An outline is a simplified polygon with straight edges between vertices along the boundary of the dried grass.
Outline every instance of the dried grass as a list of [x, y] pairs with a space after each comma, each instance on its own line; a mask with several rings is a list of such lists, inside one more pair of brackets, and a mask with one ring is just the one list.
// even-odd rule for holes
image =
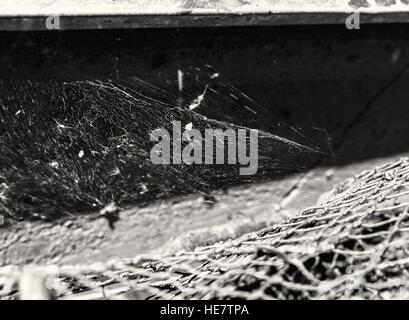
[[[397, 162], [366, 171], [337, 186], [315, 207], [304, 210], [298, 215], [287, 221], [235, 239], [177, 254], [161, 256], [140, 256], [130, 259], [86, 266], [61, 266], [58, 271], [61, 286], [54, 291], [59, 298], [80, 299], [109, 298], [190, 299], [401, 299], [409, 297], [408, 283], [409, 247], [409, 158], [404, 158]], [[19, 289], [15, 286], [21, 274], [18, 267], [8, 267], [0, 272], [8, 282], [10, 288]]]

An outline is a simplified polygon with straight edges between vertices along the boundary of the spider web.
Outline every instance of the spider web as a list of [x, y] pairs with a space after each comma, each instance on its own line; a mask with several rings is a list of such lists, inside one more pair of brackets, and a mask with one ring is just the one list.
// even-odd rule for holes
[[[167, 90], [147, 83], [138, 78], [97, 81], [79, 81], [66, 83], [23, 81], [1, 81], [0, 86], [2, 97], [0, 103], [0, 213], [9, 221], [25, 219], [54, 219], [67, 214], [75, 214], [94, 211], [113, 201], [121, 206], [170, 196], [197, 192], [206, 193], [229, 185], [279, 177], [283, 175], [296, 173], [310, 167], [322, 154], [314, 147], [294, 138], [294, 128], [288, 128], [292, 138], [281, 135], [284, 126], [266, 118], [267, 111], [231, 85], [207, 66], [203, 71], [199, 69], [186, 73], [184, 81], [193, 84], [189, 89]], [[254, 128], [259, 129], [259, 162], [257, 175], [244, 177], [238, 174], [239, 165], [155, 165], [151, 163], [149, 154], [153, 144], [149, 139], [150, 132], [160, 127], [171, 131], [173, 121], [181, 121], [182, 127], [188, 124], [202, 132], [207, 128], [222, 129]], [[196, 108], [191, 107], [196, 102]]]

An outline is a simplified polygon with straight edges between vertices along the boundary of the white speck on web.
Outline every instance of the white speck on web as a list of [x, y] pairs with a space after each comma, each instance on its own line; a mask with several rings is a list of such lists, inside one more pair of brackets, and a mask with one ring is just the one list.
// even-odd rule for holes
[[190, 110], [196, 109], [202, 102], [206, 93], [207, 89], [208, 89], [208, 85], [207, 84], [202, 94], [200, 95], [193, 101], [189, 107]]
[[179, 92], [182, 92], [183, 88], [183, 73], [179, 68], [178, 73], [178, 88]]
[[58, 168], [59, 166], [58, 162], [56, 161], [52, 161], [49, 165], [53, 168]]
[[145, 184], [141, 184], [141, 189], [140, 194], [143, 194], [147, 192], [148, 190], [147, 186]]
[[57, 124], [57, 128], [61, 129], [65, 129], [69, 128], [69, 127], [59, 123], [58, 121], [54, 120]]
[[187, 125], [186, 123], [185, 130], [187, 131], [192, 130], [193, 126], [193, 124], [192, 123], [188, 123]]
[[111, 171], [110, 175], [113, 176], [119, 175], [121, 173], [119, 168], [116, 168], [112, 171]]

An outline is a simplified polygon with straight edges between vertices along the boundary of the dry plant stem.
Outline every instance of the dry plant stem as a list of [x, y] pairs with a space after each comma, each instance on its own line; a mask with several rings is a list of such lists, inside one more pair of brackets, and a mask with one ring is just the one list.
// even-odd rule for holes
[[[130, 297], [132, 292], [140, 298], [155, 299], [225, 299], [237, 298], [250, 299], [346, 299], [357, 298], [370, 299], [399, 298], [408, 296], [409, 236], [409, 159], [404, 158], [397, 162], [366, 171], [336, 186], [316, 207], [307, 209], [287, 221], [235, 239], [170, 255], [143, 256], [100, 264], [85, 266], [59, 266], [60, 282], [67, 284], [77, 281], [75, 285], [67, 285], [65, 289], [57, 292], [58, 297], [63, 299], [80, 298], [103, 298], [110, 299]], [[21, 277], [20, 268], [0, 269], [0, 276], [10, 274], [16, 282]]]

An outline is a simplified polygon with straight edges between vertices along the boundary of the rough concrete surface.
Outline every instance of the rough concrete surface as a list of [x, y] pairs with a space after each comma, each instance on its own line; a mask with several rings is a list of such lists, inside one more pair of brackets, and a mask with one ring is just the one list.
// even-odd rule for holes
[[75, 0], [57, 0], [53, 1], [45, 0], [36, 1], [26, 0], [3, 0], [0, 5], [0, 15], [5, 16], [29, 16], [54, 14], [69, 15], [75, 15], [122, 14], [175, 14], [182, 13], [186, 14], [223, 13], [231, 14], [258, 13], [272, 12], [276, 13], [283, 12], [340, 12], [351, 11], [351, 8], [372, 8], [374, 12], [379, 11], [386, 7], [392, 7], [396, 10], [407, 10], [406, 1], [399, 1], [379, 0], [375, 1], [369, 0], [316, 0], [312, 1], [296, 0], [252, 0], [248, 1], [238, 0], [164, 0], [155, 1], [141, 0], [136, 1], [124, 0], [89, 0], [85, 1]]
[[393, 162], [398, 156], [385, 159], [377, 159], [338, 168], [322, 168], [282, 180], [232, 188], [225, 194], [215, 194], [216, 203], [210, 205], [200, 196], [193, 196], [183, 199], [172, 199], [142, 207], [135, 207], [124, 210], [120, 215], [121, 219], [116, 225], [115, 230], [110, 230], [105, 220], [87, 216], [66, 219], [58, 223], [21, 223], [13, 226], [0, 234], [0, 241], [3, 245], [0, 250], [0, 265], [33, 263], [38, 264], [65, 264], [88, 263], [135, 256], [135, 255], [154, 251], [176, 252], [185, 249], [191, 249], [198, 245], [205, 245], [231, 238], [235, 238], [244, 233], [260, 229], [296, 214], [301, 210], [316, 204], [317, 200], [335, 184], [353, 176], [361, 171], [389, 161]]
[[[63, 30], [94, 29], [121, 29], [175, 27], [200, 27], [267, 25], [323, 24], [331, 23], [344, 24], [351, 11], [358, 10], [363, 13], [360, 19], [362, 23], [399, 22], [407, 22], [409, 9], [407, 0], [316, 0], [312, 1], [296, 0], [253, 0], [249, 1], [239, 0], [166, 0], [154, 1], [140, 0], [136, 1], [124, 0], [56, 0], [52, 1], [44, 0], [39, 1], [23, 0], [3, 0], [0, 4], [0, 30], [42, 30], [59, 29]], [[59, 17], [58, 24], [50, 25], [50, 17]]]

